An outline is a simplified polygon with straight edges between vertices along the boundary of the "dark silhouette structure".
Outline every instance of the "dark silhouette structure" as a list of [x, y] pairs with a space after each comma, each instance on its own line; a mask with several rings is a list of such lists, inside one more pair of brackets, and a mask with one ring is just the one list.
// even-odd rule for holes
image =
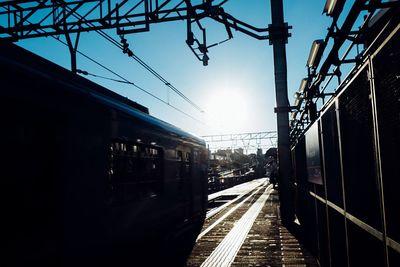
[[190, 251], [201, 228], [206, 214], [207, 202], [207, 152], [204, 141], [149, 115], [147, 108], [119, 95], [14, 45], [0, 43], [0, 71], [2, 75], [2, 88], [0, 92], [3, 129], [1, 135], [2, 157], [1, 204], [3, 226], [1, 234], [6, 247], [0, 265], [23, 266], [29, 265], [54, 266], [121, 266], [178, 265], [175, 261], [184, 260]]

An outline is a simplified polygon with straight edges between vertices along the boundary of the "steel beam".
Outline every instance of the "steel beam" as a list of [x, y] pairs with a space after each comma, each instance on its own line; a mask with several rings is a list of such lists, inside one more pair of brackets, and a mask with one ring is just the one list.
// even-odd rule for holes
[[292, 196], [291, 179], [291, 172], [292, 168], [290, 151], [289, 128], [289, 105], [287, 90], [287, 74], [286, 51], [286, 44], [288, 35], [288, 28], [284, 21], [283, 6], [282, 0], [271, 0], [271, 11], [272, 23], [270, 26], [270, 43], [273, 47], [275, 82], [277, 122], [278, 142], [278, 152], [279, 174], [278, 180], [279, 190], [281, 218], [282, 222], [286, 227], [292, 225], [294, 221], [294, 212]]
[[260, 148], [266, 149], [276, 147], [277, 134], [276, 131], [271, 131], [269, 132], [264, 132], [242, 133], [233, 134], [213, 135], [201, 136], [206, 142], [209, 146], [211, 150], [231, 148], [231, 149], [242, 148], [247, 152], [250, 150]]

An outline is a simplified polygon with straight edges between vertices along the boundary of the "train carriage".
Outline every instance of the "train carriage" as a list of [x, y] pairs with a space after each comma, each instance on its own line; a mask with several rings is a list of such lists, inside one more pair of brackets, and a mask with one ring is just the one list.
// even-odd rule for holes
[[5, 237], [7, 261], [19, 266], [33, 263], [76, 266], [88, 260], [93, 263], [137, 262], [141, 260], [162, 259], [154, 255], [170, 246], [190, 249], [204, 221], [207, 202], [207, 153], [204, 141], [148, 114], [147, 108], [66, 70], [17, 46], [3, 43], [0, 47], [1, 98], [1, 145], [3, 154], [1, 187], [2, 191], [3, 228], [2, 232]]

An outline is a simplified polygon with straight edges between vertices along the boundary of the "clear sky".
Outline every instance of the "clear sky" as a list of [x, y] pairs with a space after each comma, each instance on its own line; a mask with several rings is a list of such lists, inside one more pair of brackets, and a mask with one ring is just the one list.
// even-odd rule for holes
[[[272, 49], [267, 41], [260, 41], [233, 30], [234, 39], [210, 49], [208, 66], [204, 67], [195, 57], [185, 43], [186, 37], [186, 22], [178, 21], [160, 24], [152, 24], [149, 32], [126, 35], [132, 51], [206, 112], [201, 113], [180, 99], [162, 83], [137, 63], [95, 33], [82, 33], [78, 48], [82, 52], [155, 95], [198, 119], [194, 120], [180, 113], [168, 106], [149, 96], [132, 86], [96, 78], [90, 79], [149, 108], [152, 115], [197, 135], [267, 131], [276, 130], [276, 120], [274, 112], [275, 102]], [[326, 0], [285, 0], [284, 5], [285, 21], [293, 26], [287, 47], [289, 101], [292, 103], [294, 92], [298, 89], [301, 79], [306, 76], [306, 62], [313, 39], [323, 39], [332, 20], [321, 13]], [[224, 6], [225, 11], [237, 18], [257, 27], [266, 27], [271, 21], [269, 0], [230, 0]], [[21, 41], [17, 44], [67, 68], [70, 68], [69, 53], [67, 48], [51, 38], [42, 38]], [[205, 20], [204, 25], [207, 29], [207, 38], [209, 44], [226, 39], [226, 32], [223, 26], [211, 20]], [[78, 68], [94, 74], [117, 78], [110, 73], [78, 55]], [[106, 32], [118, 39], [114, 29]]]

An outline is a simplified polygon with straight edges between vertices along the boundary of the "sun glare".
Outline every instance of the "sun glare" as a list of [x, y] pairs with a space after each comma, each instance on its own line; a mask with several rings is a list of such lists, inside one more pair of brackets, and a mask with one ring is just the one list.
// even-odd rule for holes
[[246, 98], [244, 94], [238, 90], [220, 89], [222, 90], [217, 90], [212, 94], [210, 95], [206, 104], [206, 112], [207, 124], [212, 127], [219, 132], [230, 133], [234, 133], [242, 131], [248, 119], [248, 110]]

